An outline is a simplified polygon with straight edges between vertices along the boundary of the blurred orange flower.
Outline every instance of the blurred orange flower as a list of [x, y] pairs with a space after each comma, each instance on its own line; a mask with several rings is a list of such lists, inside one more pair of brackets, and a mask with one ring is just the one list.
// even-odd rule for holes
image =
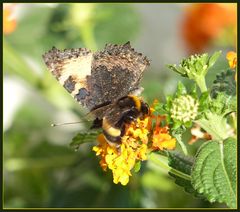
[[226, 42], [228, 46], [229, 45], [236, 46], [237, 30], [237, 4], [233, 3], [195, 3], [187, 7], [185, 12], [184, 17], [182, 24], [182, 35], [187, 47], [190, 54], [196, 53], [200, 53], [205, 50], [209, 46], [214, 44], [214, 42], [219, 41], [219, 44]]
[[16, 29], [17, 23], [16, 18], [14, 16], [14, 11], [16, 4], [10, 3], [7, 3], [3, 4], [3, 33], [6, 35], [10, 34]]

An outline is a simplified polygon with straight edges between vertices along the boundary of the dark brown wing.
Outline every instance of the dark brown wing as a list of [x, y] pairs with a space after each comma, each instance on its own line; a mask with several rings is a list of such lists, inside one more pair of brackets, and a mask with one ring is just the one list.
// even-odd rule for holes
[[87, 49], [83, 48], [76, 49], [72, 49], [61, 51], [55, 48], [44, 54], [43, 58], [48, 68], [57, 79], [74, 98], [84, 106], [91, 110], [107, 102], [113, 103], [118, 99], [129, 94], [133, 91], [137, 90], [139, 86], [139, 82], [145, 69], [149, 64], [147, 58], [138, 53], [133, 49], [131, 47], [129, 42], [123, 45], [114, 45], [108, 44], [103, 51], [93, 53]]
[[91, 91], [91, 97], [93, 98], [96, 105], [99, 105], [105, 102], [114, 102], [118, 99], [129, 94], [133, 91], [138, 89], [140, 80], [142, 78], [142, 74], [145, 69], [149, 64], [147, 58], [138, 53], [131, 47], [129, 42], [123, 45], [107, 45], [103, 51], [97, 52], [94, 54], [94, 58], [92, 66], [91, 78], [88, 82]]

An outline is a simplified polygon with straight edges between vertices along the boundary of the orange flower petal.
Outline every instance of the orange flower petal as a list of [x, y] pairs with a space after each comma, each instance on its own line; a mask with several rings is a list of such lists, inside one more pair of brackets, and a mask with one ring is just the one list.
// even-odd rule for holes
[[237, 61], [237, 56], [236, 52], [230, 51], [229, 51], [226, 56], [227, 61], [228, 60], [230, 68], [234, 69], [235, 67], [236, 69]]

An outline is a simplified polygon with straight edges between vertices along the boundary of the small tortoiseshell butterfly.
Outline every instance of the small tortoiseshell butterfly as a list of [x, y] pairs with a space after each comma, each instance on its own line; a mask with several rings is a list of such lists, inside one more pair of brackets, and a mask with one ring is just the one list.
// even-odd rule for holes
[[88, 109], [95, 118], [91, 128], [102, 128], [104, 136], [110, 145], [114, 145], [118, 148], [125, 131], [126, 124], [143, 117], [149, 113], [149, 106], [137, 96], [142, 89], [139, 85], [143, 72], [149, 64], [149, 60], [140, 53], [136, 52], [131, 46], [129, 41], [125, 45], [119, 45], [107, 44], [103, 51], [99, 51], [94, 53], [85, 48], [67, 49], [61, 51], [54, 47], [43, 55], [43, 59], [49, 70], [63, 86], [72, 96], [75, 100]]

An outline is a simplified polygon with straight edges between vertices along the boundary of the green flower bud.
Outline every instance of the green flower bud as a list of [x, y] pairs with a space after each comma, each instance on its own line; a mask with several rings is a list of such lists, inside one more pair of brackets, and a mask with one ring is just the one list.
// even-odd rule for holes
[[176, 64], [172, 65], [168, 65], [169, 68], [174, 71], [180, 74], [184, 77], [188, 77], [190, 79], [196, 80], [197, 78], [205, 76], [208, 70], [216, 61], [220, 55], [221, 53], [221, 51], [216, 51], [212, 56], [208, 56], [208, 54], [206, 53], [200, 55], [198, 54], [192, 55], [188, 58], [182, 60], [178, 67], [177, 66]]
[[189, 121], [194, 120], [198, 114], [198, 108], [199, 104], [198, 101], [191, 96], [189, 95], [185, 95], [174, 99], [172, 103], [172, 106], [170, 110], [171, 114], [171, 118], [182, 122], [185, 123]]

